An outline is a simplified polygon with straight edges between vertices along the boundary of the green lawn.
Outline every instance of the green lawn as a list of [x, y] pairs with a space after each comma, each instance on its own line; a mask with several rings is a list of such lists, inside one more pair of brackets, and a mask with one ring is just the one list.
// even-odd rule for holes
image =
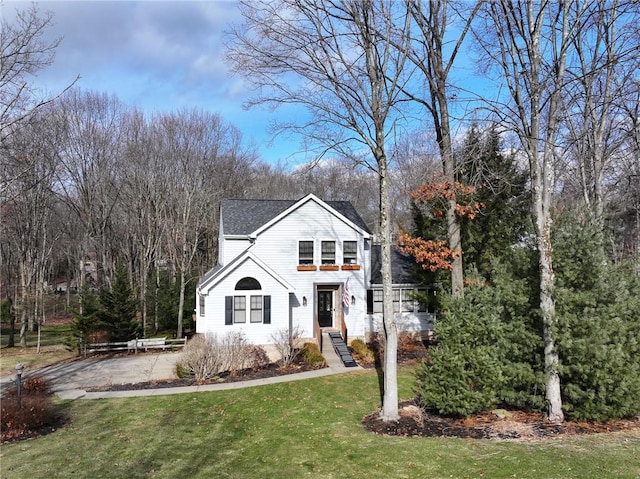
[[[231, 391], [127, 399], [81, 400], [59, 403], [71, 421], [61, 430], [37, 439], [2, 446], [1, 471], [2, 478], [283, 478], [418, 478], [528, 477], [543, 478], [640, 477], [640, 431], [534, 443], [503, 443], [479, 440], [405, 438], [376, 436], [361, 427], [361, 418], [379, 406], [378, 380], [374, 371], [361, 371], [337, 376]], [[401, 371], [401, 397], [410, 397], [411, 371], [405, 367]]]

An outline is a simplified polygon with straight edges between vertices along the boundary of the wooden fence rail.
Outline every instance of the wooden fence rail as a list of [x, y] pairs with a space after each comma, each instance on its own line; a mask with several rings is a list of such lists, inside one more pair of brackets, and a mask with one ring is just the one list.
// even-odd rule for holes
[[115, 342], [91, 343], [86, 345], [84, 349], [84, 354], [101, 353], [124, 351], [137, 353], [139, 351], [147, 351], [150, 349], [155, 349], [170, 350], [184, 347], [187, 342], [187, 338], [175, 339], [164, 338], [152, 338], [136, 339], [127, 341]]

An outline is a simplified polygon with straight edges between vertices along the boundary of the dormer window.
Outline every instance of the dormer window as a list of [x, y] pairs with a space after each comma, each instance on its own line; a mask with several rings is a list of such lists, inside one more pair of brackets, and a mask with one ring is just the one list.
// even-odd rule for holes
[[348, 265], [352, 265], [357, 264], [357, 241], [343, 241], [343, 264]]
[[322, 241], [321, 246], [321, 262], [323, 265], [334, 264], [336, 263], [336, 252], [335, 241]]
[[313, 241], [299, 241], [299, 265], [308, 265], [313, 264], [313, 258], [314, 254], [313, 249]]

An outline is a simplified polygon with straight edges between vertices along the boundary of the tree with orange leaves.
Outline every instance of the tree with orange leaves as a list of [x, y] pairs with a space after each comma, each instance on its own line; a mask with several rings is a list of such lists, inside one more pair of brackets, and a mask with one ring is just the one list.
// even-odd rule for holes
[[[411, 193], [411, 198], [416, 206], [428, 206], [428, 213], [433, 219], [445, 218], [447, 203], [455, 199], [455, 213], [461, 218], [473, 219], [483, 207], [482, 203], [476, 202], [473, 198], [477, 188], [457, 182], [442, 181], [437, 183], [428, 183], [422, 185]], [[452, 262], [462, 254], [461, 248], [451, 249], [445, 240], [439, 239], [427, 239], [420, 237], [415, 237], [401, 230], [398, 239], [399, 249], [404, 253], [413, 256], [423, 269], [433, 272], [452, 270]]]

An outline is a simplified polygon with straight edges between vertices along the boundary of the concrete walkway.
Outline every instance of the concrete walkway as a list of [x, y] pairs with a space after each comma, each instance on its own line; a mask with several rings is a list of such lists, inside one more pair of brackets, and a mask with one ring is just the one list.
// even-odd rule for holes
[[[116, 391], [87, 392], [87, 389], [118, 384], [132, 384], [157, 380], [176, 379], [175, 368], [181, 356], [180, 352], [149, 353], [114, 357], [103, 356], [60, 363], [32, 371], [25, 371], [22, 378], [37, 374], [51, 381], [53, 391], [59, 398], [69, 400], [151, 396], [235, 389], [320, 377], [360, 370], [359, 367], [346, 368], [336, 354], [327, 338], [324, 342], [323, 354], [328, 364], [327, 368], [275, 377], [229, 383], [221, 383], [196, 386]], [[2, 390], [15, 379], [14, 375], [1, 378]]]

